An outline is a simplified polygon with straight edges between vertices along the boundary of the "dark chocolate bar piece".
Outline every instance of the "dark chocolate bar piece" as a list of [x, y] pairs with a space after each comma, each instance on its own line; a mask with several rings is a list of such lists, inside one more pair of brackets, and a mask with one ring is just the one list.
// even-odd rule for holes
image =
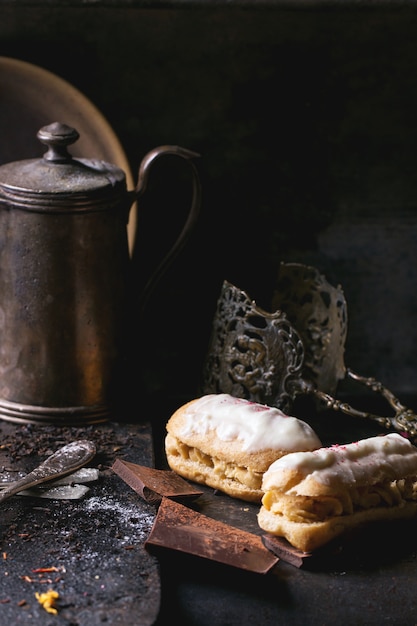
[[236, 528], [195, 511], [175, 501], [163, 497], [151, 531], [145, 545], [171, 549], [190, 554], [242, 569], [258, 573], [265, 574], [279, 561], [278, 557], [265, 547], [260, 536]]
[[170, 470], [161, 470], [139, 465], [126, 461], [117, 458], [113, 463], [112, 470], [146, 501], [152, 504], [159, 504], [163, 496], [180, 499], [185, 498], [198, 498], [203, 492], [196, 489], [174, 472]]
[[296, 567], [301, 568], [313, 556], [311, 552], [304, 552], [294, 547], [284, 538], [271, 535], [262, 535], [263, 545], [284, 561], [288, 562]]

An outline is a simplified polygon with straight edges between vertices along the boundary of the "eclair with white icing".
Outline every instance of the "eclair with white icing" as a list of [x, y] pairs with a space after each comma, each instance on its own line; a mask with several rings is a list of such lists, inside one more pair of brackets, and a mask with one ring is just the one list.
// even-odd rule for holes
[[308, 452], [292, 453], [274, 462], [264, 474], [262, 485], [264, 493], [258, 517], [259, 526], [270, 534], [286, 538], [294, 547], [306, 552], [311, 552], [348, 531], [373, 522], [407, 519], [417, 516], [417, 447], [399, 434], [386, 434], [343, 445], [337, 445]]
[[322, 445], [314, 430], [305, 422], [295, 417], [288, 416], [278, 409], [252, 402], [226, 394], [209, 394], [193, 400], [182, 406], [171, 416], [166, 426], [165, 450], [167, 461], [171, 469], [183, 477], [198, 483], [208, 485], [233, 497], [248, 501], [260, 503], [263, 493], [261, 487], [263, 474], [273, 462], [288, 453], [301, 450], [314, 450]]

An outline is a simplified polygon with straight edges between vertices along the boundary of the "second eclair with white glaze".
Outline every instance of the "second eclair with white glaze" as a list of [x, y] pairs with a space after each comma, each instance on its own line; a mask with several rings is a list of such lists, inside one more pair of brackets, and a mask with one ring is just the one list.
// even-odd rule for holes
[[262, 487], [264, 491], [261, 508], [258, 514], [258, 523], [262, 529], [276, 536], [284, 537], [295, 547], [305, 552], [315, 550], [349, 530], [374, 522], [407, 519], [417, 516], [417, 447], [399, 434], [394, 433], [369, 438], [343, 445], [335, 445], [310, 452], [292, 453], [274, 462], [264, 474]]

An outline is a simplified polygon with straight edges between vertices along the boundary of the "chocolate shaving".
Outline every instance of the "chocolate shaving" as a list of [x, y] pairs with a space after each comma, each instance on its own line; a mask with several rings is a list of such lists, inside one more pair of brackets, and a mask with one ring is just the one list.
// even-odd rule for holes
[[263, 543], [270, 551], [283, 560], [298, 568], [304, 567], [302, 566], [314, 556], [311, 552], [304, 552], [294, 547], [284, 538], [271, 535], [263, 535], [262, 538]]
[[195, 499], [201, 495], [202, 491], [194, 488], [177, 474], [170, 470], [161, 470], [139, 465], [116, 458], [111, 469], [147, 502], [155, 505], [159, 505], [163, 496], [178, 499]]
[[163, 497], [149, 537], [145, 543], [145, 547], [153, 546], [175, 550], [215, 561], [238, 568], [258, 573], [265, 574], [280, 560], [263, 545], [261, 537], [234, 527], [206, 516], [168, 498]]

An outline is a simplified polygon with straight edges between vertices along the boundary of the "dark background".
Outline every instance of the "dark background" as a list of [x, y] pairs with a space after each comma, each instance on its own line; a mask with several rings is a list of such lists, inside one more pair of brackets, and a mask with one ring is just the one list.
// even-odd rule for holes
[[[363, 375], [374, 375], [417, 408], [417, 35], [417, 5], [413, 2], [273, 2], [185, 0], [181, 1], [0, 1], [0, 54], [36, 63], [70, 81], [95, 103], [110, 122], [126, 151], [134, 176], [145, 153], [160, 144], [178, 144], [201, 153], [198, 163], [203, 189], [202, 216], [191, 240], [157, 287], [143, 317], [137, 317], [131, 338], [136, 357], [131, 364], [135, 416], [153, 417], [156, 411], [146, 411], [142, 401], [146, 394], [158, 401], [175, 396], [178, 403], [197, 394], [216, 303], [224, 278], [238, 286], [267, 308], [280, 261], [294, 261], [316, 265], [334, 285], [342, 284], [350, 311], [345, 363]], [[414, 543], [402, 529], [370, 540], [371, 549], [351, 550], [353, 565], [318, 574], [281, 564], [277, 577], [256, 578], [169, 554], [161, 560], [163, 599], [159, 624], [171, 624], [174, 615], [182, 624], [293, 624], [415, 624]], [[137, 250], [133, 264], [138, 289], [172, 239], [189, 200], [187, 173], [171, 160], [159, 164], [142, 207]], [[325, 413], [320, 436], [338, 442], [363, 435], [357, 423], [345, 432], [346, 420]], [[16, 127], [16, 141], [23, 143], [20, 126]], [[161, 433], [169, 411], [161, 414]]]
[[[136, 357], [132, 365], [138, 392], [193, 397], [197, 392], [217, 299], [224, 278], [237, 285], [267, 309], [280, 261], [297, 261], [317, 266], [333, 285], [342, 284], [348, 304], [349, 326], [344, 362], [362, 375], [375, 376], [402, 397], [415, 395], [417, 375], [417, 154], [417, 8], [414, 3], [323, 3], [191, 2], [44, 2], [0, 2], [0, 55], [31, 61], [65, 78], [92, 100], [108, 119], [126, 151], [135, 179], [138, 166], [147, 151], [161, 144], [178, 144], [202, 154], [197, 163], [203, 185], [203, 206], [199, 224], [187, 246], [156, 289], [143, 318], [136, 317]], [[187, 173], [170, 160], [157, 167], [142, 209], [134, 266], [138, 291], [146, 274], [173, 239], [189, 201]]]

